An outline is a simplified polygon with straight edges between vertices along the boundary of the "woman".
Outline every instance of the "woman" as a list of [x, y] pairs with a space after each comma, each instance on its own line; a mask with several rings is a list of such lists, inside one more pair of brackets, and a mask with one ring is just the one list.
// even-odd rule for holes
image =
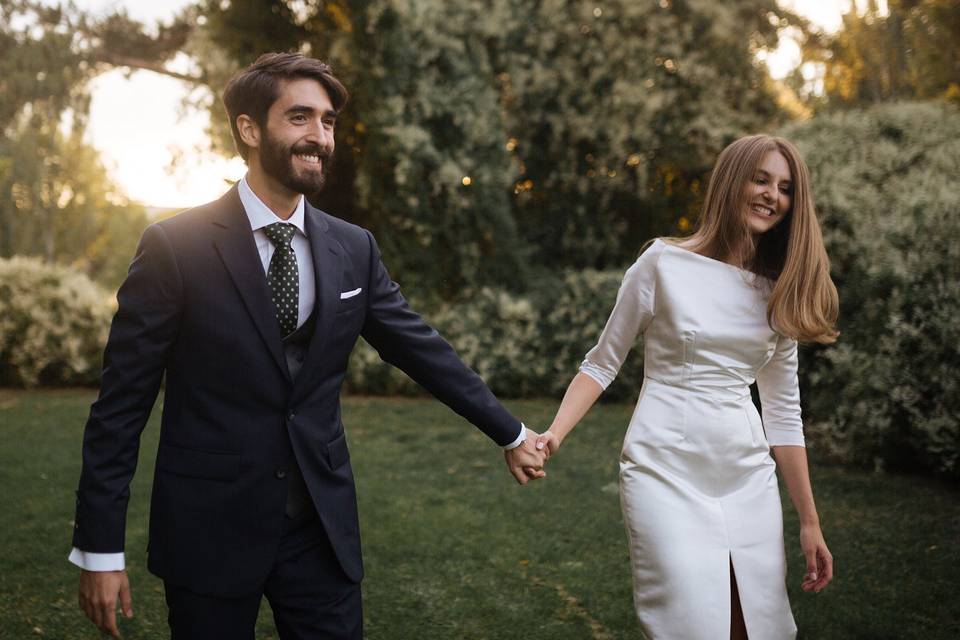
[[[636, 610], [642, 629], [650, 639], [792, 638], [797, 634], [786, 592], [782, 513], [775, 469], [778, 465], [801, 521], [801, 546], [808, 562], [802, 589], [820, 592], [832, 579], [832, 559], [822, 536], [812, 494], [802, 431], [797, 374], [797, 341], [834, 342], [838, 301], [811, 196], [807, 168], [794, 146], [784, 139], [760, 135], [739, 139], [722, 152], [712, 174], [697, 231], [687, 239], [656, 239], [627, 271], [606, 327], [568, 388], [553, 423], [536, 444], [554, 452], [614, 378], [639, 334], [644, 338], [644, 383], [624, 442], [620, 462], [620, 499], [629, 540]], [[757, 380], [763, 414], [762, 424], [748, 388]]]

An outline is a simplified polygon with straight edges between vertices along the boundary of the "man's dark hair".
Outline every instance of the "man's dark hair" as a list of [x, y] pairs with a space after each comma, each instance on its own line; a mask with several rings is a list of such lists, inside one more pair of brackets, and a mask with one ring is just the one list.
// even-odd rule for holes
[[230, 121], [231, 131], [238, 151], [244, 160], [248, 160], [249, 148], [241, 139], [237, 125], [237, 117], [243, 113], [255, 121], [263, 130], [266, 126], [267, 113], [279, 96], [282, 83], [291, 80], [306, 78], [318, 81], [326, 90], [335, 111], [339, 112], [347, 102], [348, 92], [341, 82], [335, 77], [330, 66], [323, 62], [299, 53], [268, 53], [262, 55], [251, 65], [235, 74], [226, 85], [222, 98]]

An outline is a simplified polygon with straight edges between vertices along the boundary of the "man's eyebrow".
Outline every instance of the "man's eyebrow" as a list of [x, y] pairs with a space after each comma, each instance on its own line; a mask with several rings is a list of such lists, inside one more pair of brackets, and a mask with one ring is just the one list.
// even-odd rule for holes
[[[300, 113], [309, 115], [315, 113], [316, 110], [312, 107], [307, 105], [299, 105], [295, 104], [287, 109], [284, 113], [288, 115], [296, 114]], [[323, 112], [323, 117], [329, 117], [336, 118], [337, 112], [331, 108]]]

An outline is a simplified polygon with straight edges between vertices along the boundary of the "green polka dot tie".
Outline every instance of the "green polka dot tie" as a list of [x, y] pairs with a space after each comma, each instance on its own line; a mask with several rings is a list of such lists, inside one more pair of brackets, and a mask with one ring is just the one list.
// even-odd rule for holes
[[285, 336], [293, 332], [297, 327], [299, 300], [299, 279], [296, 255], [291, 245], [297, 227], [288, 223], [273, 223], [263, 228], [266, 235], [275, 248], [268, 267], [267, 277], [282, 334]]

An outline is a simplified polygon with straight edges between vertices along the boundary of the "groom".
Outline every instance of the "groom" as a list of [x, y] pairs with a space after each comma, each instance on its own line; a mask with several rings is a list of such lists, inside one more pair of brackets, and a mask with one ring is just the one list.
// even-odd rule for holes
[[124, 556], [125, 517], [140, 437], [165, 375], [166, 387], [151, 503], [148, 569], [163, 579], [173, 639], [252, 639], [261, 597], [268, 597], [281, 638], [362, 638], [360, 583], [363, 574], [355, 489], [338, 398], [352, 347], [361, 334], [378, 352], [504, 448], [508, 469], [521, 484], [540, 476], [547, 451], [536, 451], [531, 433], [498, 402], [480, 378], [459, 359], [453, 349], [411, 309], [385, 269], [371, 233], [313, 208], [303, 197], [321, 190], [334, 148], [334, 127], [348, 93], [325, 63], [297, 54], [266, 54], [229, 81], [223, 96], [237, 147], [249, 167], [245, 178], [218, 200], [147, 227], [118, 296], [119, 306], [106, 348], [101, 391], [86, 423], [71, 561], [81, 567], [79, 603], [98, 628], [117, 637], [116, 603], [129, 618], [133, 612]]

